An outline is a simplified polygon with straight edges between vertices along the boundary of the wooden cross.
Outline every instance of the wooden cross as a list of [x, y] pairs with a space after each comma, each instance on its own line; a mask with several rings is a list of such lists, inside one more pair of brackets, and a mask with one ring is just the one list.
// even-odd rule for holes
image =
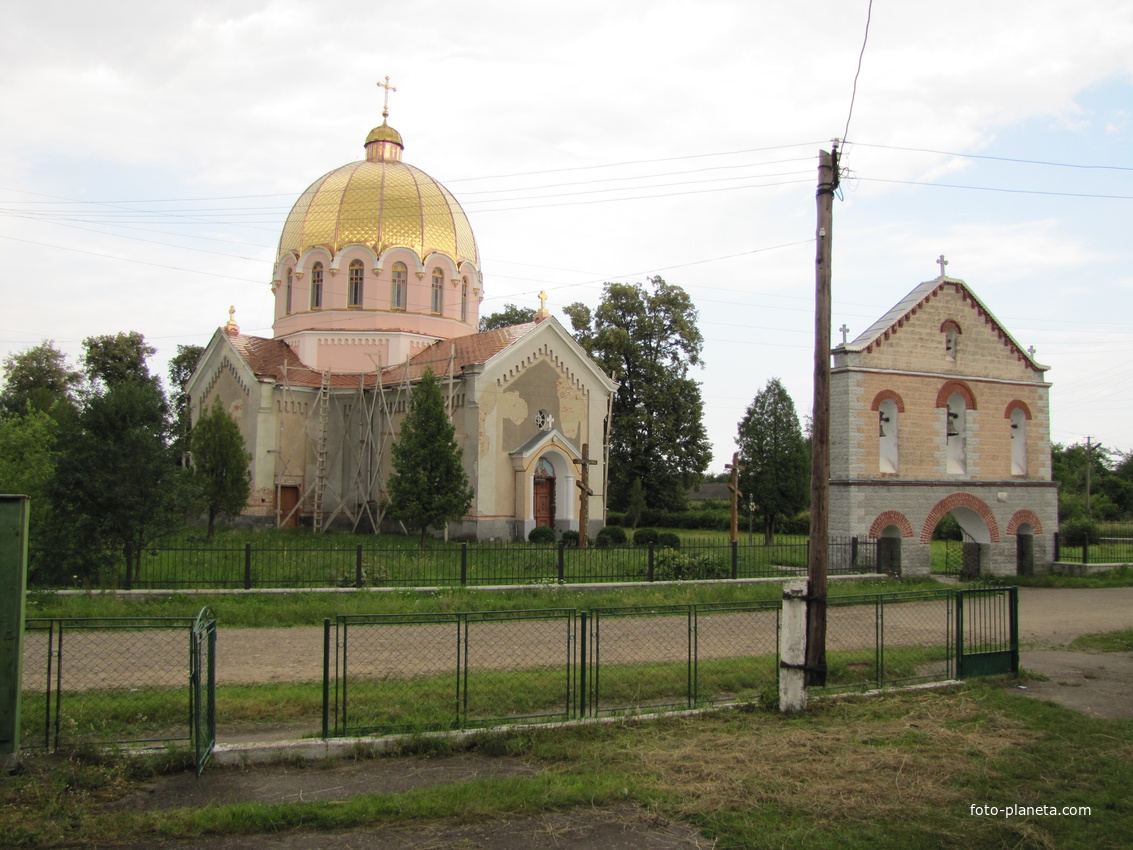
[[730, 539], [734, 544], [738, 539], [738, 500], [743, 495], [738, 486], [738, 472], [747, 468], [739, 463], [738, 451], [732, 456], [732, 462], [724, 467], [731, 470], [731, 482], [727, 485], [731, 493]]
[[839, 329], [842, 334], [842, 343], [844, 346], [847, 342], [847, 337], [849, 330], [848, 326], [844, 323]]
[[950, 262], [945, 259], [942, 253], [936, 261], [940, 266], [941, 269], [940, 276], [943, 277], [945, 276], [945, 267]]
[[589, 497], [594, 494], [589, 485], [589, 467], [596, 464], [597, 460], [588, 458], [588, 443], [584, 443], [582, 447], [581, 458], [573, 459], [573, 463], [581, 466], [581, 482], [576, 482], [576, 486], [581, 490], [581, 497], [578, 547], [584, 550], [587, 546], [587, 528], [589, 516]]
[[387, 74], [385, 78], [385, 82], [378, 82], [377, 85], [385, 90], [384, 94], [383, 113], [383, 119], [388, 118], [388, 96], [391, 91], [397, 91], [397, 88], [389, 85], [390, 78]]

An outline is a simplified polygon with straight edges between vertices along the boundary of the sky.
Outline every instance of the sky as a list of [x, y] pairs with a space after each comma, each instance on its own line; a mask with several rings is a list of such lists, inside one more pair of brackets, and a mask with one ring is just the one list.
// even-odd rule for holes
[[320, 175], [362, 157], [364, 136], [381, 121], [383, 79], [391, 77], [390, 122], [405, 138], [404, 159], [449, 186], [472, 222], [481, 254], [486, 315], [510, 303], [534, 308], [543, 289], [557, 318], [570, 302], [598, 305], [604, 281], [643, 283], [656, 274], [687, 290], [697, 308], [704, 341], [701, 381], [715, 473], [730, 460], [744, 409], [772, 377], [782, 380], [802, 417], [812, 406], [815, 200], [819, 151], [842, 139], [842, 186], [833, 208], [832, 327], [848, 326], [851, 340], [948, 260], [947, 275], [965, 280], [1018, 341], [1051, 369], [1051, 440], [1133, 450], [1133, 244], [1126, 223], [1133, 211], [1133, 5], [1126, 0], [1032, 0], [1022, 15], [1017, 4], [878, 0], [620, 2], [308, 0], [198, 0], [192, 4], [133, 0], [13, 4], [0, 36], [0, 263], [0, 359], [51, 338], [77, 365], [85, 336], [137, 330], [158, 349], [151, 368], [163, 374], [178, 344], [205, 345], [232, 306], [243, 333], [271, 336], [272, 268], [282, 223], [298, 195]]

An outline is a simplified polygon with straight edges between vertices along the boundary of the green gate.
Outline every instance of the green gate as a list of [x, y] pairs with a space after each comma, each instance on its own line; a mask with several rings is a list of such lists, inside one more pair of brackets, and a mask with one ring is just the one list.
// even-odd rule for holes
[[216, 638], [216, 618], [211, 608], [206, 607], [201, 610], [191, 632], [190, 674], [191, 694], [190, 698], [191, 732], [197, 775], [201, 775], [213, 752], [216, 737], [215, 660]]
[[1018, 611], [1018, 587], [978, 587], [957, 590], [956, 620], [957, 678], [1005, 674], [1019, 674]]

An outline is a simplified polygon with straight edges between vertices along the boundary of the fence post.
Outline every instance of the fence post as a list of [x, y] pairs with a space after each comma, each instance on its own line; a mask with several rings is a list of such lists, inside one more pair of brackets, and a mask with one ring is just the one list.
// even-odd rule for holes
[[854, 535], [851, 539], [850, 568], [852, 569], [857, 567], [858, 556], [859, 538]]
[[1089, 539], [1088, 534], [1084, 533], [1082, 538], [1083, 542], [1082, 548], [1083, 558], [1083, 564], [1085, 565], [1089, 564]]
[[648, 543], [647, 568], [648, 582], [654, 582], [654, 543]]
[[5, 495], [0, 498], [0, 590], [0, 632], [4, 633], [0, 645], [0, 769], [6, 770], [17, 766], [20, 759], [21, 737], [21, 710], [24, 634], [26, 623], [25, 602], [28, 562], [29, 498], [25, 495]]
[[246, 541], [244, 549], [244, 589], [249, 591], [252, 587], [251, 557], [252, 549], [252, 544]]
[[462, 587], [467, 585], [467, 542], [465, 541], [461, 543], [460, 556], [460, 584]]
[[359, 588], [363, 587], [363, 548], [362, 544], [358, 544], [356, 548], [355, 581], [355, 587]]
[[322, 736], [325, 741], [329, 736], [329, 704], [330, 652], [330, 626], [332, 621], [328, 618], [324, 618], [323, 652], [323, 695], [322, 718]]
[[730, 540], [730, 547], [731, 569], [731, 578], [734, 580], [738, 578], [738, 540]]
[[784, 582], [783, 587], [780, 639], [779, 708], [781, 712], [791, 713], [804, 711], [807, 704], [807, 693], [805, 683], [806, 641], [806, 609], [807, 579], [793, 579]]
[[587, 649], [588, 613], [585, 609], [580, 611], [579, 656], [579, 695], [578, 704], [579, 718], [586, 717], [587, 708], [586, 704], [587, 696], [587, 670], [588, 666]]
[[565, 579], [564, 558], [565, 543], [560, 542], [558, 549], [557, 568], [559, 585], [564, 584]]
[[1058, 531], [1055, 531], [1053, 535], [1053, 541], [1054, 545], [1053, 558], [1054, 561], [1061, 561], [1060, 552], [1060, 535]]

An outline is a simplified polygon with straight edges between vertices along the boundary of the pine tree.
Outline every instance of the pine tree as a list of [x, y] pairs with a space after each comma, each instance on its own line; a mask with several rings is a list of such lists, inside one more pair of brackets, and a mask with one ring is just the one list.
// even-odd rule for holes
[[400, 435], [392, 450], [392, 473], [389, 480], [390, 515], [420, 533], [420, 545], [424, 547], [427, 528], [440, 526], [467, 513], [471, 505], [473, 492], [462, 464], [462, 453], [455, 439], [455, 430], [446, 413], [440, 384], [431, 370], [426, 371], [419, 384], [412, 392], [406, 417], [402, 423]]
[[208, 412], [197, 421], [190, 434], [193, 482], [206, 507], [208, 517], [207, 540], [211, 541], [214, 535], [215, 521], [218, 516], [233, 516], [240, 513], [247, 502], [251, 484], [250, 462], [252, 456], [246, 451], [244, 439], [237, 424], [224, 409], [217, 397]]

